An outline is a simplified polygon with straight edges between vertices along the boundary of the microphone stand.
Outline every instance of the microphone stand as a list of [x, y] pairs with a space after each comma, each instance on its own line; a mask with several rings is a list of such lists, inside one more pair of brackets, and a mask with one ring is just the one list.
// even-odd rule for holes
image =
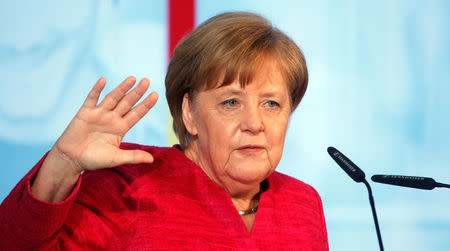
[[368, 190], [369, 198], [375, 225], [379, 244], [380, 251], [384, 251], [383, 245], [377, 217], [375, 207], [374, 201], [371, 188], [369, 184], [365, 178], [365, 175], [363, 171], [349, 159], [343, 154], [333, 147], [329, 146], [327, 150], [329, 154], [336, 162], [354, 181], [358, 183], [363, 182], [366, 186]]
[[381, 234], [380, 231], [377, 217], [374, 200], [373, 197], [371, 188], [368, 182], [367, 182], [365, 178], [362, 182], [365, 184], [368, 190], [369, 199], [372, 211], [374, 221], [376, 229], [379, 245], [381, 251], [384, 251]]

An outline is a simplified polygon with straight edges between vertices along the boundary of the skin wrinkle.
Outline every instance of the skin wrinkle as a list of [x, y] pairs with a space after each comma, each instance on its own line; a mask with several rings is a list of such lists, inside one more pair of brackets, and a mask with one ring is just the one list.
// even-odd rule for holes
[[[245, 86], [236, 81], [228, 85], [200, 91], [190, 98], [187, 93], [183, 101], [188, 103], [183, 105], [183, 117], [186, 127], [193, 137], [185, 152], [187, 156], [201, 167], [207, 176], [221, 186], [229, 193], [232, 200], [238, 210], [246, 210], [259, 190], [259, 184], [273, 172], [281, 158], [287, 126], [291, 112], [290, 97], [286, 83], [279, 69], [277, 62], [270, 60], [262, 65], [260, 73], [256, 75], [252, 82]], [[265, 149], [253, 152], [254, 148], [238, 149], [249, 144], [254, 145], [260, 145]], [[234, 100], [230, 106], [228, 100]]]

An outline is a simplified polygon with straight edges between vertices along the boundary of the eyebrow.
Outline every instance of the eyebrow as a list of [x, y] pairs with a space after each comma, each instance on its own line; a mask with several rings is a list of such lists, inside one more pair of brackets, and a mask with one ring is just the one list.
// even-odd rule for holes
[[266, 98], [269, 97], [280, 97], [280, 99], [283, 95], [279, 92], [273, 91], [269, 91], [267, 92], [262, 94], [261, 96]]
[[219, 87], [219, 95], [241, 95], [245, 93], [246, 92], [240, 89], [236, 89], [231, 87], [232, 88], [228, 87], [230, 88], [223, 87], [223, 88], [221, 91]]
[[224, 94], [241, 95], [245, 94], [245, 92], [240, 90], [232, 90], [231, 92], [227, 91], [224, 92]]
[[[238, 89], [240, 90], [230, 89], [226, 90], [221, 91], [219, 95], [221, 96], [224, 95], [234, 95], [239, 96], [245, 94], [245, 91]], [[260, 96], [264, 98], [273, 97], [277, 97], [282, 98], [283, 95], [279, 92], [275, 91], [267, 91]]]

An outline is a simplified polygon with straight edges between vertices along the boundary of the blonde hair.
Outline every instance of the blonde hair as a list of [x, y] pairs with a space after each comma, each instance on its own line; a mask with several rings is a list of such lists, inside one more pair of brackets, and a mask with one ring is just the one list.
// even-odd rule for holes
[[243, 87], [251, 82], [261, 65], [270, 60], [277, 62], [290, 93], [292, 112], [297, 107], [305, 93], [308, 81], [308, 73], [304, 55], [295, 43], [285, 34], [273, 26], [267, 19], [255, 14], [244, 12], [231, 12], [215, 16], [203, 23], [179, 43], [175, 49], [168, 67], [168, 71], [165, 80], [167, 101], [173, 118], [173, 127], [182, 147], [186, 147], [190, 140], [190, 136], [185, 127], [182, 117], [182, 103], [184, 94], [188, 92], [190, 100], [195, 97], [195, 91], [206, 90], [230, 84], [237, 80]]

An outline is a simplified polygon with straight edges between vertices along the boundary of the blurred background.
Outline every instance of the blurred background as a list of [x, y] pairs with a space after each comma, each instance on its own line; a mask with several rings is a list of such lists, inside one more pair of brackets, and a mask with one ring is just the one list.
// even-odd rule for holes
[[[322, 196], [331, 250], [379, 250], [366, 188], [350, 179], [325, 152], [328, 146], [335, 146], [362, 168], [369, 177], [375, 174], [394, 174], [432, 177], [443, 183], [450, 183], [450, 15], [450, 1], [390, 0], [364, 1], [242, 0], [216, 1], [196, 0], [195, 24], [199, 24], [214, 15], [227, 11], [249, 11], [263, 15], [295, 40], [305, 54], [310, 72], [310, 81], [306, 96], [291, 118], [284, 154], [278, 170], [314, 186]], [[129, 75], [149, 78], [152, 90], [158, 91], [161, 97], [154, 109], [127, 134], [125, 141], [151, 145], [166, 146], [174, 143], [170, 136], [170, 117], [164, 94], [164, 80], [168, 57], [167, 1], [121, 0], [105, 1], [86, 0], [72, 1], [0, 1], [0, 202], [6, 197], [14, 186], [51, 147], [75, 114], [90, 89], [100, 76], [107, 78], [107, 93]], [[448, 250], [450, 246], [450, 193], [449, 189], [419, 190], [371, 183], [373, 191], [385, 250]]]

